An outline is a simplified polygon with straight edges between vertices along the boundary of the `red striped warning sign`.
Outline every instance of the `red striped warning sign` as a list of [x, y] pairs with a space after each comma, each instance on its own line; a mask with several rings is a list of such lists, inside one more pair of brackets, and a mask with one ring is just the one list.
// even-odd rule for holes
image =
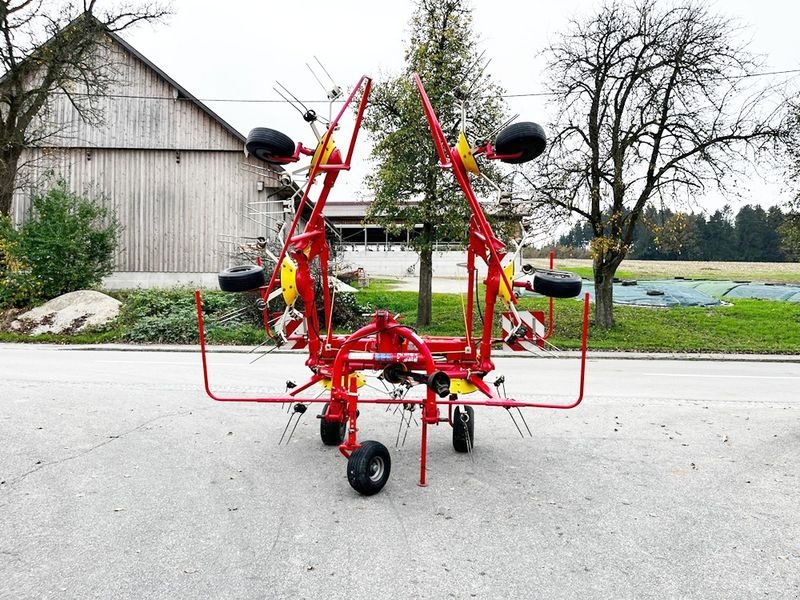
[[306, 332], [305, 319], [302, 318], [297, 320], [293, 319], [286, 322], [285, 331], [284, 331], [288, 344], [288, 349], [302, 349], [306, 347], [308, 343]]
[[540, 311], [517, 311], [521, 322], [517, 322], [516, 316], [512, 312], [508, 311], [502, 313], [501, 318], [502, 334], [505, 348], [514, 351], [529, 351], [544, 348], [544, 337], [545, 333], [544, 320], [544, 313]]

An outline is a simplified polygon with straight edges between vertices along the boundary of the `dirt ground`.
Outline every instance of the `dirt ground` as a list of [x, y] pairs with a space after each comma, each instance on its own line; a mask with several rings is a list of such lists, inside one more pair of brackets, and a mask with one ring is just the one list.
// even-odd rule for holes
[[24, 312], [24, 309], [7, 309], [5, 310], [0, 310], [0, 332], [8, 331], [10, 327], [12, 321], [20, 314]]

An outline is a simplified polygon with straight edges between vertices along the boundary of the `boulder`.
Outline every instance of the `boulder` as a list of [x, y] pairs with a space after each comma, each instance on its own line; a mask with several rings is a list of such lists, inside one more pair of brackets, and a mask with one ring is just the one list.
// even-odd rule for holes
[[88, 290], [82, 290], [62, 295], [17, 317], [9, 326], [12, 331], [28, 333], [33, 336], [45, 333], [59, 334], [79, 332], [89, 327], [95, 327], [104, 325], [114, 320], [118, 316], [121, 303], [117, 300], [100, 292]]

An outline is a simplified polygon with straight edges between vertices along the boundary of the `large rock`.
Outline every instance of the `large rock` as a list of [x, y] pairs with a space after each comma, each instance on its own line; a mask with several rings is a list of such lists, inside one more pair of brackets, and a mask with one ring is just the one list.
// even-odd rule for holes
[[105, 325], [117, 317], [121, 304], [118, 300], [97, 291], [82, 290], [62, 295], [34, 309], [19, 316], [10, 326], [11, 330], [36, 335], [47, 333], [57, 334], [78, 332], [90, 327]]

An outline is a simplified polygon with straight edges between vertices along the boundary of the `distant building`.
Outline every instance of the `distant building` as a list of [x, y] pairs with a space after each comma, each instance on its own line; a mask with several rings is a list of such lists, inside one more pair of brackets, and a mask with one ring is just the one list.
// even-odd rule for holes
[[49, 171], [65, 179], [71, 190], [102, 199], [114, 208], [124, 228], [111, 284], [121, 288], [130, 285], [171, 285], [214, 280], [201, 274], [214, 274], [230, 264], [232, 251], [248, 236], [274, 237], [283, 219], [283, 206], [277, 194], [279, 171], [254, 158], [246, 158], [243, 153], [245, 137], [116, 34], [109, 32], [107, 50], [118, 76], [115, 85], [98, 103], [106, 118], [102, 126], [91, 126], [82, 120], [66, 95], [53, 96], [47, 123], [58, 133], [24, 154], [20, 164], [27, 164], [20, 176], [25, 185], [15, 195], [12, 211], [18, 221], [26, 218], [32, 193]]
[[325, 213], [331, 228], [335, 233], [333, 242], [345, 249], [357, 250], [362, 249], [401, 245], [407, 245], [413, 234], [407, 231], [403, 231], [399, 233], [389, 233], [383, 226], [365, 222], [366, 216], [370, 203], [361, 201], [329, 201], [325, 207]]

